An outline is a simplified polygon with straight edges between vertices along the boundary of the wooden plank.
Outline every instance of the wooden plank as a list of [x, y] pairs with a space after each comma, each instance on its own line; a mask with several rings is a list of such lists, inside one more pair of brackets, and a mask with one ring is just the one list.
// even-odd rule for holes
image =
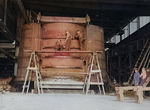
[[143, 91], [150, 91], [150, 87], [143, 87]]
[[102, 72], [99, 70], [91, 70], [91, 73]]
[[66, 89], [83, 89], [83, 86], [64, 86], [60, 85], [62, 86], [54, 85], [42, 85], [42, 88], [53, 88]]
[[42, 59], [41, 64], [40, 63], [41, 67], [47, 67], [45, 66], [52, 67], [57, 67], [60, 68], [58, 67], [63, 68], [68, 68], [68, 67], [72, 68], [76, 67], [80, 68], [84, 68], [83, 61], [84, 60], [78, 59], [64, 59], [63, 57], [61, 58], [48, 58]]
[[11, 57], [13, 59], [14, 59], [18, 58], [5, 50], [1, 48], [0, 47], [0, 52], [4, 53], [5, 55]]
[[88, 84], [93, 85], [103, 85], [105, 83], [101, 82], [91, 82]]
[[[132, 86], [129, 86], [125, 87], [115, 87], [116, 92], [118, 90], [125, 90], [123, 91], [128, 90], [133, 90], [137, 88], [138, 87]], [[143, 91], [150, 91], [150, 87], [143, 87]]]
[[6, 79], [0, 78], [0, 82], [3, 81], [9, 83], [12, 79], [12, 77]]
[[57, 82], [51, 81], [41, 81], [41, 84], [45, 84], [58, 85], [83, 85], [85, 83], [83, 82], [77, 82], [65, 81], [67, 82], [63, 81], [65, 82], [61, 81], [55, 81]]
[[26, 69], [31, 70], [38, 70], [38, 68], [33, 67], [29, 67]]
[[121, 90], [119, 89], [126, 90], [132, 90], [136, 87], [134, 86], [127, 86], [125, 87], [115, 87], [115, 90]]
[[[94, 51], [56, 51], [42, 50], [38, 50], [34, 52], [39, 53], [74, 53], [79, 54], [83, 53], [88, 54], [92, 54]], [[104, 52], [102, 51], [95, 51], [97, 54], [102, 54]], [[31, 50], [23, 50], [26, 52], [31, 53], [33, 51]]]
[[58, 73], [62, 74], [60, 73], [72, 74], [87, 74], [89, 73], [79, 72], [64, 72], [52, 71], [39, 71], [42, 73]]
[[58, 23], [62, 22], [65, 23], [63, 22], [68, 23], [80, 23], [85, 24], [89, 22], [89, 20], [88, 22], [86, 18], [72, 17], [55, 17], [45, 16], [41, 16], [40, 20], [42, 21], [40, 22], [60, 22]]

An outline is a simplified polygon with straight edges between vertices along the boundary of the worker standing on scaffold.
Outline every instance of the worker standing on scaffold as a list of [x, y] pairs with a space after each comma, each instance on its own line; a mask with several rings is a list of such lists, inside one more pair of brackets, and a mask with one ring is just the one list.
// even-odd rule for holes
[[66, 35], [65, 48], [66, 51], [70, 51], [71, 38], [71, 36], [70, 32], [66, 31]]
[[83, 33], [82, 33], [78, 30], [77, 29], [77, 33], [75, 37], [75, 38], [79, 39], [80, 50], [84, 50], [83, 49], [82, 43], [84, 39], [83, 38]]

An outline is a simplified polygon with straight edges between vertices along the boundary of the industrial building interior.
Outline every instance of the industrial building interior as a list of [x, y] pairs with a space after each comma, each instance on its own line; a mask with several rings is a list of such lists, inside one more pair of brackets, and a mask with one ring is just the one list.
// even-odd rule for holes
[[[1, 97], [8, 97], [3, 95], [14, 93], [18, 94], [23, 93], [23, 94], [27, 93], [36, 95], [40, 94], [57, 93], [63, 94], [65, 93], [96, 94], [92, 97], [102, 98], [97, 94], [107, 95], [112, 94], [119, 101], [124, 101], [124, 95], [131, 98], [135, 97], [135, 101], [140, 104], [145, 103], [146, 108], [150, 102], [150, 25], [150, 0], [71, 0], [0, 0], [0, 91]], [[133, 81], [135, 67], [139, 72], [141, 74], [144, 68], [146, 72], [146, 79], [142, 86], [134, 86], [134, 79]], [[0, 109], [5, 110], [9, 109], [16, 110], [15, 107], [10, 109], [6, 104], [2, 105], [3, 99], [1, 99]], [[66, 110], [71, 108], [63, 109], [57, 108], [52, 109]], [[86, 107], [82, 109], [90, 110], [91, 109]], [[116, 107], [111, 109], [114, 110], [120, 109]], [[15, 95], [10, 97], [15, 99]], [[142, 109], [143, 105], [138, 107]], [[76, 96], [82, 98], [84, 96]], [[93, 108], [97, 110], [101, 108]], [[103, 108], [107, 110], [111, 108]], [[92, 106], [96, 107], [98, 106], [94, 105]]]

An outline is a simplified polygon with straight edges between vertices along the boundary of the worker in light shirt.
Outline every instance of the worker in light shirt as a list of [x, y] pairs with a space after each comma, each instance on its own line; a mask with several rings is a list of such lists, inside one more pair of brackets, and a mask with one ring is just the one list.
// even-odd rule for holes
[[80, 50], [83, 50], [83, 48], [82, 44], [84, 40], [83, 35], [83, 33], [78, 30], [77, 31], [77, 32], [75, 36], [75, 38], [79, 39], [79, 42]]
[[147, 76], [146, 69], [144, 68], [142, 68], [142, 72], [140, 76], [142, 79], [140, 83], [140, 87], [141, 85], [142, 87], [145, 82], [147, 78]]
[[66, 31], [66, 35], [65, 48], [66, 51], [70, 51], [71, 39], [72, 38], [70, 32], [68, 31]]

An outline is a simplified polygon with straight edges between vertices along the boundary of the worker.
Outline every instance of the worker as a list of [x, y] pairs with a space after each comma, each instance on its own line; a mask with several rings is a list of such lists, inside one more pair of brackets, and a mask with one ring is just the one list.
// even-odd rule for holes
[[80, 50], [83, 50], [83, 48], [82, 44], [84, 39], [83, 38], [83, 33], [82, 33], [78, 30], [77, 29], [77, 33], [75, 37], [75, 38], [79, 39], [79, 42]]
[[70, 49], [71, 40], [71, 36], [70, 32], [66, 31], [66, 35], [65, 48], [66, 51], [69, 51]]
[[58, 50], [59, 51], [63, 49], [63, 46], [61, 44], [61, 40], [57, 40], [56, 45], [56, 52]]
[[133, 69], [135, 70], [134, 77], [134, 85], [137, 86], [139, 85], [140, 81], [140, 73], [139, 73], [137, 68]]
[[145, 82], [147, 78], [147, 76], [146, 69], [144, 68], [142, 68], [142, 72], [140, 76], [142, 79], [140, 83], [140, 87], [141, 85], [142, 87]]

